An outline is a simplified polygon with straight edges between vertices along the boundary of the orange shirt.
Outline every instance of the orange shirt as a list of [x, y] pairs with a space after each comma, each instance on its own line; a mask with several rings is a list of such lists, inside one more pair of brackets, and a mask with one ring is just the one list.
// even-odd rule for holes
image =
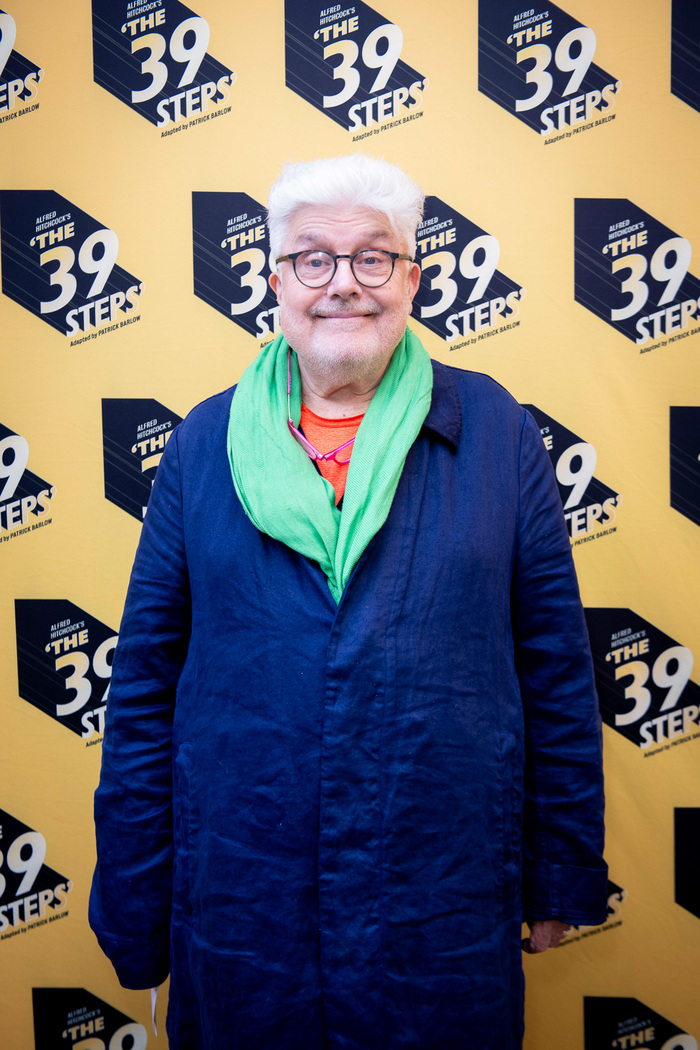
[[[321, 453], [326, 453], [338, 447], [356, 436], [363, 414], [350, 417], [330, 419], [321, 417], [312, 412], [302, 403], [301, 410], [300, 427], [309, 442]], [[349, 463], [340, 464], [333, 460], [320, 460], [316, 462], [323, 477], [333, 485], [335, 492], [337, 505], [344, 494]], [[355, 446], [350, 446], [341, 452], [341, 457], [345, 459]]]

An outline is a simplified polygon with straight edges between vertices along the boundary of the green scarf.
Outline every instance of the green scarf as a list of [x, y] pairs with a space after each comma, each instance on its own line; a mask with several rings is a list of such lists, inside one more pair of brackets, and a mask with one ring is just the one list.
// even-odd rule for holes
[[[320, 564], [336, 603], [363, 551], [386, 520], [409, 449], [416, 438], [428, 412], [432, 390], [432, 369], [429, 354], [407, 328], [358, 428], [348, 472], [342, 512], [335, 506], [335, 493], [289, 431], [287, 424], [287, 343], [282, 334], [266, 347], [243, 373], [231, 403], [227, 447], [235, 489], [250, 520], [260, 530]], [[298, 425], [301, 406], [301, 386], [296, 354], [292, 354], [292, 419]]]

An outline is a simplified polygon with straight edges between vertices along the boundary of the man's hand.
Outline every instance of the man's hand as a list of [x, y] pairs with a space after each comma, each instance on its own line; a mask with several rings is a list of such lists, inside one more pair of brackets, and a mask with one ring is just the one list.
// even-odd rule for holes
[[530, 936], [522, 940], [522, 948], [524, 952], [531, 954], [542, 953], [550, 947], [557, 946], [571, 926], [556, 919], [536, 920], [528, 924], [530, 928]]

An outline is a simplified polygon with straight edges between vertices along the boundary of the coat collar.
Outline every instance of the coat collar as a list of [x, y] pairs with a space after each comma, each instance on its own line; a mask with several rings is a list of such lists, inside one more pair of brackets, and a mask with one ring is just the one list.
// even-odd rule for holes
[[451, 376], [451, 369], [438, 361], [432, 360], [433, 372], [433, 388], [430, 408], [423, 425], [445, 439], [456, 449], [461, 436], [462, 422], [462, 413], [457, 391]]

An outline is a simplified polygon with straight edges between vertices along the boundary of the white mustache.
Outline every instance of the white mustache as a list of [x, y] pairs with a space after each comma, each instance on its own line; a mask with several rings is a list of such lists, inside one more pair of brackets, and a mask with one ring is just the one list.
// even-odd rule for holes
[[318, 305], [310, 307], [308, 313], [314, 317], [340, 318], [350, 316], [355, 316], [359, 314], [367, 314], [376, 315], [381, 313], [381, 307], [376, 303], [358, 303], [345, 306], [339, 304], [331, 308], [330, 304], [323, 306]]

